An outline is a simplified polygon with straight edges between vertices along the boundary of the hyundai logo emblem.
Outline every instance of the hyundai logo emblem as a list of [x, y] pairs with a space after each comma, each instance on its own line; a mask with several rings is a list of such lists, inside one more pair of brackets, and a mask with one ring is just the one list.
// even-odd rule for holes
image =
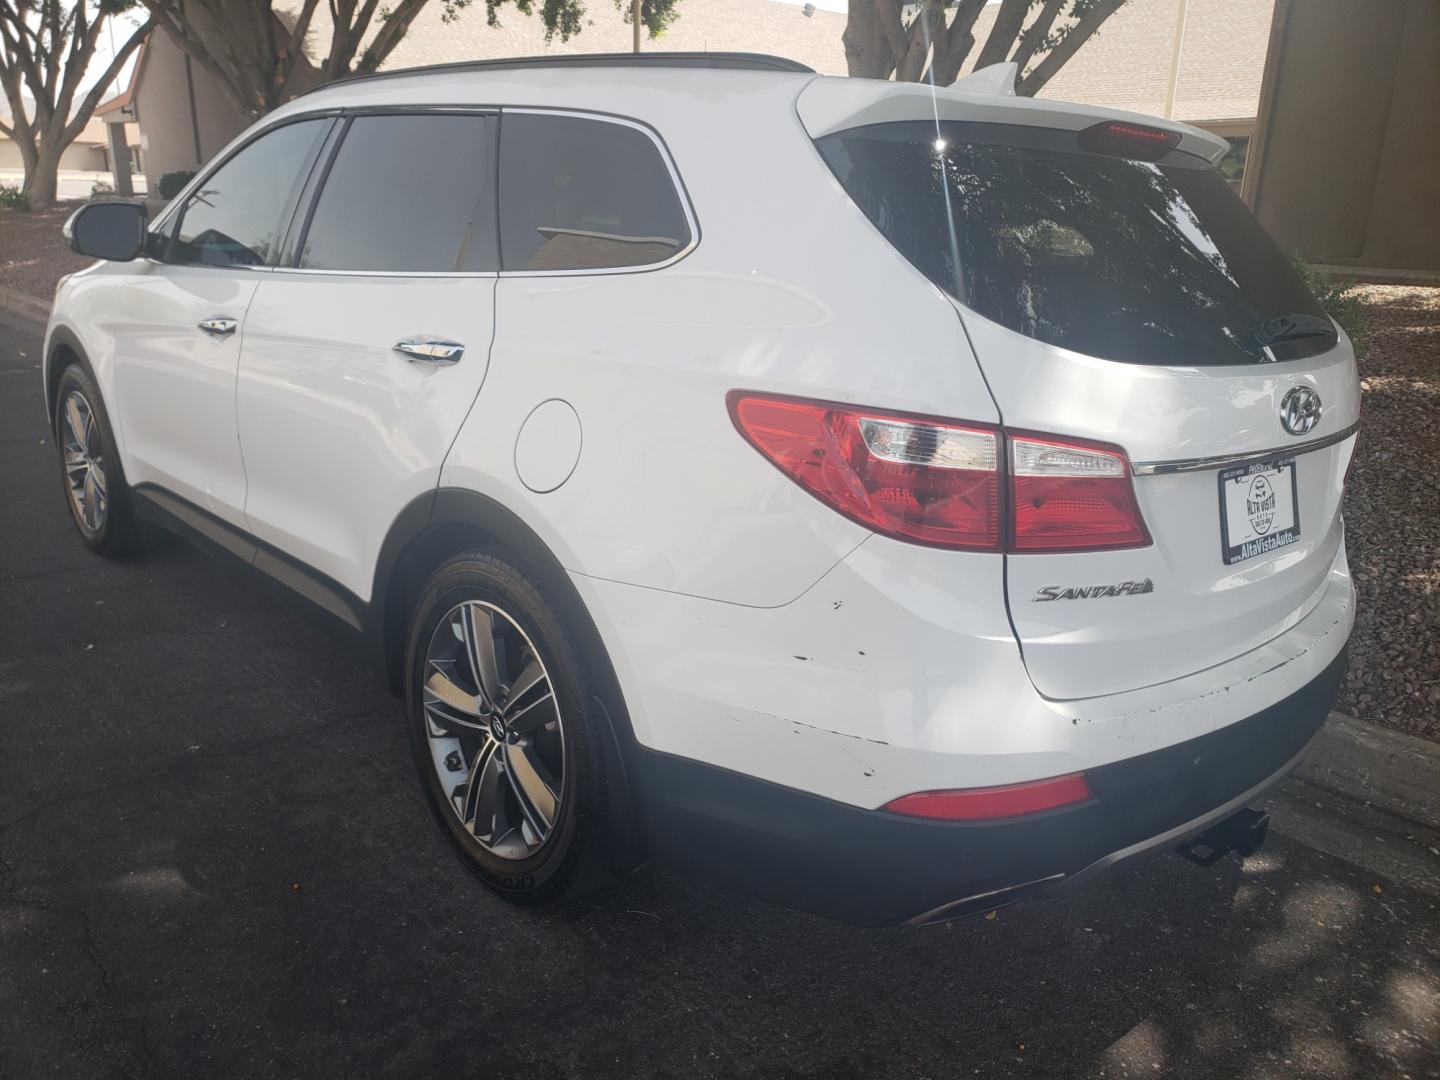
[[1294, 436], [1301, 436], [1310, 432], [1319, 421], [1322, 411], [1322, 403], [1318, 394], [1307, 386], [1299, 386], [1289, 390], [1282, 399], [1279, 412], [1282, 425], [1287, 432]]

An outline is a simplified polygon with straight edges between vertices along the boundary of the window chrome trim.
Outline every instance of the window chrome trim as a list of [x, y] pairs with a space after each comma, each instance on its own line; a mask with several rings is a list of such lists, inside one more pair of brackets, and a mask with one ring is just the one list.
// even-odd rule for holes
[[495, 279], [500, 275], [497, 271], [421, 271], [400, 269], [380, 270], [326, 269], [322, 268], [277, 266], [268, 268], [272, 273], [284, 275], [306, 275], [395, 278], [466, 278]]
[[[679, 201], [690, 235], [689, 242], [670, 257], [658, 262], [625, 266], [554, 270], [504, 270], [503, 263], [498, 275], [505, 278], [530, 278], [596, 276], [653, 272], [673, 265], [689, 255], [700, 243], [701, 231], [688, 191], [661, 134], [646, 123], [632, 118], [604, 112], [527, 106], [521, 107], [502, 106], [500, 156], [503, 157], [503, 124], [505, 114], [563, 116], [629, 127], [639, 131], [651, 140], [666, 168]], [[504, 198], [497, 185], [497, 200]]]
[[1357, 421], [1341, 431], [1303, 444], [1276, 447], [1271, 449], [1210, 457], [1132, 463], [1132, 474], [1137, 476], [1185, 473], [1258, 463], [1280, 457], [1294, 457], [1327, 448], [1347, 440], [1358, 432], [1359, 422]]
[[[148, 226], [151, 233], [169, 229], [189, 194], [249, 144], [283, 125], [327, 116], [344, 119], [365, 115], [419, 113], [479, 114], [502, 117], [506, 113], [565, 116], [630, 127], [646, 135], [658, 151], [679, 200], [690, 234], [689, 243], [664, 261], [629, 266], [556, 270], [428, 271], [382, 270], [329, 270], [275, 265], [245, 269], [286, 274], [326, 274], [334, 276], [386, 277], [487, 278], [507, 277], [524, 278], [598, 276], [652, 272], [671, 266], [689, 255], [700, 243], [702, 233], [690, 196], [668, 147], [660, 133], [644, 122], [630, 117], [590, 110], [489, 104], [419, 104], [397, 103], [362, 105], [333, 104], [292, 113], [248, 133], [222, 157], [212, 159]], [[157, 260], [159, 265], [209, 266], [217, 270], [236, 269], [205, 264], [175, 264]]]

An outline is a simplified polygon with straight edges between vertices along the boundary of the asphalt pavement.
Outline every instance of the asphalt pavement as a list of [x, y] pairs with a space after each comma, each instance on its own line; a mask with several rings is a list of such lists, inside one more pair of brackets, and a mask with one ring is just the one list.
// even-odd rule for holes
[[[1033, 1077], [1440, 1078], [1440, 833], [1390, 800], [1383, 768], [1364, 779], [1378, 794], [1368, 806], [1318, 774], [1289, 782], [1270, 804], [1276, 822], [1264, 851], [1205, 870], [1169, 855], [1117, 873], [1064, 901], [1033, 901], [975, 920], [922, 929], [866, 931], [759, 903], [665, 871], [645, 869], [593, 897], [543, 912], [515, 908], [488, 894], [458, 862], [432, 822], [412, 773], [399, 703], [341, 649], [246, 575], [173, 540], [122, 562], [92, 557], [71, 530], [42, 406], [37, 337], [0, 327], [0, 1077], [670, 1077], [872, 1078]], [[1431, 762], [1424, 747], [1411, 753], [1413, 789], [1423, 801]]]

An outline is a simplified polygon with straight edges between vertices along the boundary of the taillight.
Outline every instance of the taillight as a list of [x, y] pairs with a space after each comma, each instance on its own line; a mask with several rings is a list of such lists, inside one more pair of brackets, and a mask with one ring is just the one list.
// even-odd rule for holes
[[996, 427], [797, 398], [732, 391], [727, 398], [733, 422], [748, 441], [796, 483], [837, 511], [878, 533], [926, 545], [982, 551], [1049, 552], [1144, 546], [1150, 542], [1131, 488], [1129, 461], [1117, 447], [1028, 434], [1010, 434]]
[[918, 543], [946, 547], [995, 551], [1000, 549], [1000, 461], [998, 432], [992, 428], [793, 398], [751, 395], [736, 390], [727, 399], [738, 430], [791, 479], [844, 515], [877, 532]]
[[1022, 434], [1009, 435], [1013, 537], [1012, 550], [1024, 553], [1110, 549], [1148, 545], [1151, 541], [1136, 503], [1127, 456], [1116, 447]]
[[961, 821], [991, 820], [1025, 815], [1088, 801], [1094, 797], [1083, 772], [1043, 780], [995, 787], [922, 792], [904, 796], [887, 803], [882, 809], [893, 813], [936, 820]]

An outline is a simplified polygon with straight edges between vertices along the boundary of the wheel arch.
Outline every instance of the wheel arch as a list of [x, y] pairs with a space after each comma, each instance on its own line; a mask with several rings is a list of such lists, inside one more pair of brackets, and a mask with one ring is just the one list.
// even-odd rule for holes
[[100, 390], [100, 385], [97, 375], [79, 338], [70, 328], [60, 325], [52, 328], [47, 341], [44, 372], [45, 380], [44, 392], [47, 420], [54, 422], [59, 380], [65, 367], [72, 363], [78, 363]]
[[620, 685], [604, 642], [576, 587], [552, 550], [518, 514], [492, 498], [465, 489], [441, 488], [411, 501], [397, 517], [381, 546], [371, 593], [372, 635], [385, 683], [392, 693], [403, 694], [405, 641], [411, 613], [427, 578], [445, 560], [467, 550], [483, 549], [516, 561], [537, 582], [565, 625], [571, 629], [592, 676], [600, 721], [605, 728], [603, 753], [612, 833], [612, 863], [617, 870], [628, 871], [643, 861], [627, 763], [636, 761], [636, 742]]

